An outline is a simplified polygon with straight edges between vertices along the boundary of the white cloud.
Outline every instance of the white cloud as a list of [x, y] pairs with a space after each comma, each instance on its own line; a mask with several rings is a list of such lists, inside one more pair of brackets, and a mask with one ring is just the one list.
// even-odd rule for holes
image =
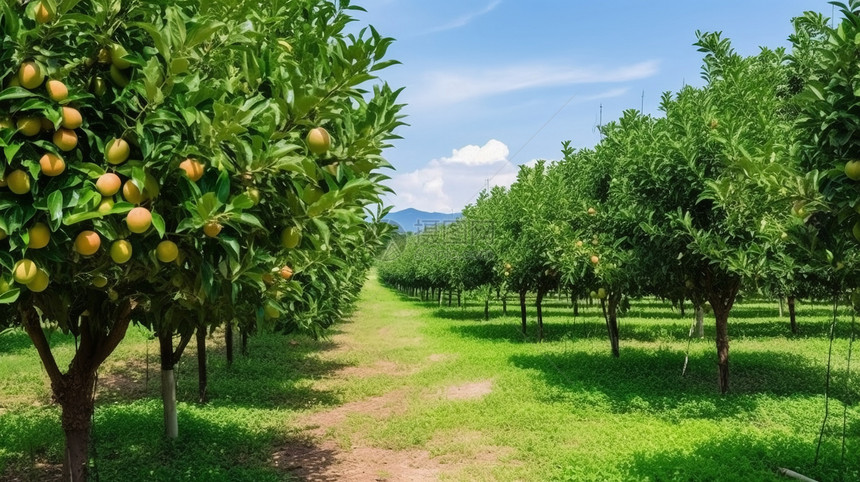
[[443, 31], [450, 30], [463, 27], [467, 25], [477, 18], [491, 12], [501, 4], [501, 0], [494, 0], [481, 10], [464, 15], [444, 24], [425, 32], [425, 34], [436, 33]]
[[[652, 60], [628, 65], [610, 68], [596, 67], [567, 67], [556, 64], [542, 63], [524, 64], [498, 68], [476, 69], [463, 69], [431, 72], [413, 89], [409, 91], [418, 93], [413, 97], [408, 99], [409, 104], [423, 106], [441, 106], [523, 90], [581, 84], [619, 83], [651, 77], [658, 72], [659, 62]], [[610, 92], [615, 95], [620, 95], [618, 89]]]
[[506, 160], [509, 154], [509, 150], [506, 144], [492, 138], [485, 146], [469, 145], [459, 149], [454, 149], [451, 157], [442, 158], [440, 161], [445, 164], [461, 164], [469, 166], [475, 166], [493, 164]]
[[[482, 146], [469, 145], [453, 151], [451, 156], [431, 160], [423, 167], [411, 172], [395, 173], [387, 184], [395, 191], [396, 195], [388, 197], [387, 201], [395, 206], [395, 211], [413, 207], [422, 211], [447, 213], [460, 211], [465, 205], [474, 201], [479, 193], [486, 187], [488, 179], [490, 186], [510, 186], [516, 179], [519, 167], [508, 160], [509, 152], [508, 146], [498, 140], [492, 139]], [[535, 161], [530, 161], [527, 165], [534, 165]]]

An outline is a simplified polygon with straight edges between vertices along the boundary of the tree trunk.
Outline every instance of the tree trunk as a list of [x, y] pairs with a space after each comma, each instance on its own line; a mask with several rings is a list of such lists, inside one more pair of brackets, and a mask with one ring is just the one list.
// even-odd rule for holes
[[619, 343], [619, 334], [617, 320], [617, 309], [621, 296], [620, 294], [611, 293], [608, 297], [609, 302], [607, 307], [606, 300], [601, 300], [601, 302], [605, 318], [610, 341], [612, 356], [617, 358], [620, 356]]
[[207, 388], [208, 384], [207, 367], [206, 340], [206, 328], [201, 324], [197, 329], [196, 334], [198, 369], [198, 403], [203, 404], [207, 402]]
[[708, 270], [706, 274], [705, 284], [709, 300], [714, 311], [716, 322], [716, 345], [718, 357], [718, 385], [721, 393], [726, 394], [729, 389], [729, 352], [728, 317], [736, 297], [740, 283], [739, 279], [723, 275], [719, 280], [714, 278], [719, 275]]
[[545, 291], [541, 289], [538, 289], [536, 303], [538, 326], [539, 333], [538, 340], [540, 342], [542, 342], [544, 337], [543, 318], [542, 307], [542, 303], [545, 293]]
[[704, 338], [704, 310], [701, 302], [695, 306], [695, 317], [696, 323], [695, 328], [695, 332], [698, 338]]
[[249, 335], [247, 329], [240, 326], [241, 346], [241, 352], [243, 357], [248, 357], [248, 345]]
[[191, 338], [194, 332], [190, 331], [181, 335], [180, 340], [175, 350], [173, 347], [173, 336], [172, 332], [158, 334], [160, 348], [161, 368], [161, 381], [162, 397], [164, 413], [165, 434], [169, 439], [174, 439], [178, 437], [178, 421], [176, 403], [176, 387], [174, 367], [179, 361], [184, 350]]
[[507, 293], [506, 293], [502, 296], [503, 312], [503, 316], [507, 317]]
[[[21, 323], [36, 349], [46, 373], [50, 379], [53, 398], [61, 408], [61, 420], [65, 438], [65, 447], [63, 459], [62, 481], [85, 482], [88, 476], [88, 450], [94, 403], [96, 372], [106, 358], [111, 355], [125, 335], [132, 316], [138, 305], [131, 299], [117, 307], [108, 305], [103, 295], [85, 298], [88, 315], [83, 315], [84, 308], [68, 313], [69, 319], [80, 323], [75, 327], [80, 337], [80, 343], [66, 373], [61, 372], [42, 328], [36, 306], [46, 312], [39, 296], [33, 296], [30, 303], [19, 303], [19, 315]], [[93, 329], [90, 320], [95, 318], [114, 321], [108, 332]]]
[[575, 298], [573, 298], [573, 313], [574, 317], [580, 316], [579, 315], [579, 300]]
[[451, 307], [452, 305], [452, 291], [454, 290], [449, 290], [448, 293], [448, 307]]
[[788, 296], [788, 305], [791, 331], [794, 335], [798, 333], [798, 328], [796, 320], [796, 312], [795, 301], [796, 301], [794, 296]]
[[225, 348], [227, 360], [227, 365], [232, 365], [233, 361], [233, 333], [232, 320], [225, 323]]
[[527, 318], [526, 295], [526, 290], [521, 290], [519, 293], [520, 300], [521, 318], [521, 325], [523, 336], [527, 336]]
[[159, 335], [161, 362], [161, 390], [163, 406], [163, 410], [165, 434], [168, 438], [173, 439], [178, 438], [178, 420], [176, 404], [176, 389], [173, 354], [172, 338], [172, 334]]
[[683, 318], [686, 317], [685, 310], [685, 300], [682, 298], [679, 303], [681, 317]]
[[718, 358], [718, 383], [721, 394], [727, 393], [729, 388], [729, 342], [727, 326], [729, 310], [715, 309], [714, 312], [716, 320], [716, 343]]
[[54, 396], [62, 408], [61, 420], [65, 438], [65, 444], [63, 474], [63, 481], [86, 481], [88, 476], [88, 451], [94, 405], [93, 400], [95, 384], [95, 368], [91, 366], [70, 367], [69, 372], [63, 376], [63, 381], [60, 387], [54, 387]]
[[457, 292], [457, 299], [458, 307], [461, 307], [461, 290], [458, 289]]
[[780, 295], [779, 300], [779, 305], [778, 303], [779, 312], [779, 317], [781, 318], [784, 316], [783, 299]]
[[484, 313], [485, 321], [488, 321], [489, 319], [489, 300], [487, 299], [485, 300]]

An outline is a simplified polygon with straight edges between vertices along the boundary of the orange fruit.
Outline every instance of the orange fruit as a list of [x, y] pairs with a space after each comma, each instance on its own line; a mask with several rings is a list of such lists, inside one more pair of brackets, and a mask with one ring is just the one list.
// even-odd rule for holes
[[177, 245], [173, 242], [168, 240], [164, 240], [159, 243], [156, 248], [156, 255], [159, 261], [164, 263], [168, 263], [172, 262], [177, 259], [179, 253]]
[[10, 190], [16, 194], [22, 195], [30, 192], [31, 182], [30, 176], [26, 171], [19, 169], [13, 171], [6, 176], [6, 181]]
[[99, 250], [101, 243], [101, 239], [97, 232], [86, 230], [78, 234], [74, 243], [75, 251], [84, 256], [90, 256], [94, 254]]
[[109, 172], [102, 175], [96, 180], [96, 187], [100, 194], [105, 197], [112, 196], [118, 193], [122, 185], [121, 179], [114, 173]]
[[289, 266], [285, 266], [280, 269], [279, 274], [283, 280], [290, 280], [293, 275], [293, 271]]
[[596, 265], [597, 264], [599, 263], [599, 257], [596, 255], [592, 255], [590, 258], [591, 263]]
[[126, 240], [118, 240], [113, 242], [110, 248], [110, 256], [113, 261], [118, 264], [123, 264], [130, 260], [132, 255], [132, 246], [130, 242]]
[[195, 159], [191, 158], [188, 158], [181, 162], [179, 166], [185, 173], [188, 178], [193, 182], [197, 181], [203, 176], [204, 172], [204, 165]]
[[22, 259], [15, 264], [13, 270], [13, 277], [15, 281], [21, 284], [26, 284], [32, 281], [37, 275], [39, 271], [37, 265], [32, 260], [26, 259]]
[[54, 133], [53, 140], [54, 144], [61, 150], [65, 152], [71, 151], [77, 146], [78, 138], [76, 134], [73, 130], [61, 128]]
[[309, 149], [312, 153], [319, 155], [323, 154], [329, 150], [331, 146], [331, 138], [328, 132], [323, 127], [318, 127], [310, 130], [306, 138]]
[[51, 153], [45, 153], [40, 160], [40, 165], [42, 173], [47, 176], [52, 177], [60, 175], [65, 171], [66, 165], [65, 161], [58, 155]]
[[28, 248], [33, 249], [42, 249], [48, 245], [51, 235], [51, 231], [45, 223], [38, 222], [31, 227], [28, 231], [29, 239]]
[[92, 285], [97, 288], [103, 288], [108, 284], [108, 280], [105, 276], [101, 275], [97, 275], [93, 277], [92, 281]]
[[145, 208], [141, 207], [136, 207], [129, 212], [126, 219], [126, 223], [130, 231], [134, 233], [143, 233], [147, 231], [151, 225], [152, 221], [151, 212]]
[[45, 75], [41, 67], [36, 62], [28, 61], [21, 64], [18, 74], [18, 80], [21, 87], [32, 90], [44, 83]]
[[52, 80], [54, 79], [46, 81], [46, 89], [48, 93], [49, 98], [57, 102], [65, 101], [68, 97], [68, 89], [64, 83], [58, 80]]
[[1, 241], [7, 238], [8, 234], [3, 228], [0, 228], [0, 241]]
[[210, 221], [205, 224], [203, 230], [207, 237], [216, 238], [222, 229], [222, 225], [214, 221]]
[[140, 190], [131, 180], [127, 180], [123, 186], [122, 191], [124, 199], [128, 202], [134, 204], [139, 204], [144, 201], [145, 198]]
[[42, 292], [46, 289], [50, 282], [47, 272], [43, 270], [39, 269], [34, 278], [30, 282], [26, 283], [27, 288], [31, 291], [37, 293]]
[[17, 124], [18, 131], [25, 136], [31, 137], [36, 135], [40, 133], [42, 129], [41, 119], [37, 117], [23, 117], [18, 119]]
[[72, 107], [63, 106], [62, 111], [62, 120], [61, 124], [63, 128], [70, 129], [75, 129], [79, 128], [82, 124], [82, 117], [80, 111]]
[[106, 146], [105, 151], [106, 159], [108, 163], [115, 165], [121, 164], [129, 158], [130, 152], [130, 146], [124, 139], [111, 139]]

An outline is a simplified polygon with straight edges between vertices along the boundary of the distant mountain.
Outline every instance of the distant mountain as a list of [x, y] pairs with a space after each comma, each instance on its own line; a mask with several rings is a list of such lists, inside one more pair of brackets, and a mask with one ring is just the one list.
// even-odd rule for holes
[[452, 214], [427, 212], [409, 208], [403, 210], [390, 213], [382, 219], [397, 226], [403, 231], [408, 232], [417, 232], [422, 231], [428, 226], [438, 225], [444, 223], [449, 223], [461, 217], [462, 213], [456, 213]]

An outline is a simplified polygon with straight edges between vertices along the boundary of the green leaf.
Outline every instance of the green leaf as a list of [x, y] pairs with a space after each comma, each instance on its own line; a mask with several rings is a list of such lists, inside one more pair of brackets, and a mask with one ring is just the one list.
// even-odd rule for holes
[[230, 179], [227, 171], [221, 171], [218, 179], [216, 185], [216, 192], [217, 198], [220, 203], [225, 203], [228, 201], [230, 192]]
[[156, 230], [160, 238], [163, 238], [165, 234], [165, 222], [162, 216], [156, 212], [152, 211], [152, 225]]
[[13, 288], [0, 295], [0, 304], [9, 304], [15, 302], [19, 298], [20, 292], [20, 288]]

